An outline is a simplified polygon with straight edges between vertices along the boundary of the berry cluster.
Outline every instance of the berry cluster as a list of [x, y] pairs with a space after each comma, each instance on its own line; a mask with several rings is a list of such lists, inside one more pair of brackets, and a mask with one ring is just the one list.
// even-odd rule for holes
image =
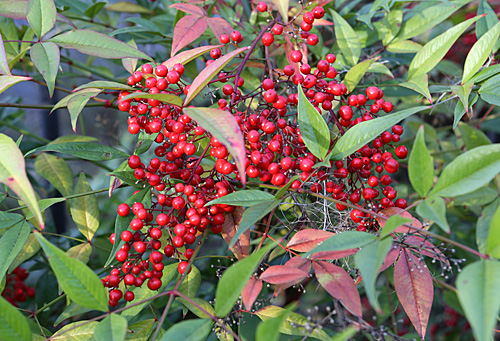
[[35, 289], [27, 286], [24, 282], [30, 274], [24, 268], [16, 267], [11, 273], [6, 275], [6, 280], [5, 287], [1, 294], [5, 299], [13, 305], [17, 307], [17, 302], [24, 302], [29, 297], [35, 297]]
[[[406, 158], [407, 150], [405, 146], [394, 147], [404, 130], [397, 125], [343, 160], [332, 162], [330, 167], [315, 167], [319, 160], [309, 151], [302, 138], [297, 121], [298, 87], [302, 87], [307, 98], [326, 119], [329, 126], [341, 136], [356, 124], [376, 118], [381, 110], [386, 113], [393, 111], [393, 105], [383, 99], [383, 90], [373, 86], [366, 89], [365, 94], [348, 94], [346, 86], [338, 80], [334, 53], [315, 63], [315, 68], [303, 61], [302, 51], [294, 50], [288, 58], [297, 65], [286, 65], [282, 70], [274, 69], [275, 78], [265, 78], [258, 88], [247, 94], [243, 93], [244, 80], [237, 69], [222, 72], [210, 84], [220, 85], [221, 96], [217, 103], [220, 109], [232, 113], [245, 138], [246, 154], [245, 174], [239, 173], [227, 148], [184, 113], [182, 108], [154, 99], [133, 98], [124, 100], [131, 93], [123, 91], [118, 97], [119, 110], [129, 113], [128, 130], [131, 134], [156, 134], [154, 156], [149, 161], [133, 154], [128, 160], [128, 165], [138, 183], [153, 190], [152, 206], [145, 207], [140, 201], [130, 205], [122, 202], [117, 210], [119, 216], [132, 218], [129, 228], [119, 236], [111, 235], [111, 243], [120, 241], [124, 245], [116, 252], [115, 259], [124, 265], [114, 269], [102, 281], [109, 289], [109, 304], [115, 307], [123, 296], [127, 302], [135, 299], [131, 287], [140, 287], [146, 282], [150, 290], [160, 289], [164, 261], [170, 257], [179, 261], [178, 270], [182, 275], [193, 255], [196, 236], [208, 229], [215, 234], [222, 231], [226, 213], [234, 211], [235, 207], [223, 204], [205, 206], [209, 202], [233, 192], [243, 176], [258, 182], [282, 187], [297, 175], [290, 188], [328, 194], [340, 201], [376, 211], [393, 206], [407, 208], [405, 199], [397, 199], [390, 175], [399, 169], [397, 158]], [[145, 64], [128, 79], [128, 84], [136, 88], [136, 93], [165, 93], [178, 96], [187, 95], [190, 86], [183, 81], [184, 66], [178, 63], [170, 70], [164, 65]], [[312, 34], [304, 37], [315, 19], [323, 17], [324, 9], [317, 6], [313, 11], [304, 13], [301, 26], [302, 38], [312, 45], [317, 41]], [[351, 217], [361, 231], [377, 228], [376, 222], [359, 210], [352, 210]], [[262, 45], [268, 46], [286, 29], [294, 30], [293, 22], [286, 25], [278, 23], [262, 36]], [[234, 31], [229, 35], [222, 35], [219, 40], [224, 44], [241, 43], [243, 37], [240, 32]], [[210, 53], [209, 65], [222, 56], [222, 50], [216, 47]], [[240, 110], [248, 100], [257, 104], [243, 111]], [[122, 280], [127, 289], [124, 294], [118, 287]], [[265, 3], [259, 3], [258, 11], [266, 11]], [[338, 203], [336, 209], [345, 210], [348, 206]], [[334, 147], [337, 140], [333, 139], [329, 148]]]

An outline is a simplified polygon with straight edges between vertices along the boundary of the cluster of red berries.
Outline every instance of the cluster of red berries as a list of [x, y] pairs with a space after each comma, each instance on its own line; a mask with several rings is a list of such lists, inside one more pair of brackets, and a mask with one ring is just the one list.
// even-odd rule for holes
[[27, 286], [24, 282], [30, 274], [23, 268], [17, 267], [11, 273], [6, 275], [6, 280], [5, 287], [1, 294], [5, 299], [13, 305], [17, 307], [17, 302], [24, 302], [29, 297], [31, 298], [35, 296], [35, 289]]
[[[299, 65], [300, 74], [293, 65], [286, 65], [282, 71], [276, 70], [277, 77], [264, 79], [259, 87], [248, 94], [243, 94], [241, 88], [245, 82], [237, 70], [222, 72], [210, 84], [220, 84], [222, 93], [218, 101], [219, 109], [231, 112], [245, 137], [246, 154], [245, 174], [239, 173], [226, 147], [183, 112], [182, 108], [153, 99], [138, 98], [123, 100], [130, 92], [122, 92], [119, 96], [119, 110], [129, 113], [128, 130], [131, 134], [156, 134], [153, 158], [146, 160], [137, 155], [129, 156], [128, 165], [138, 183], [153, 190], [152, 206], [145, 207], [143, 203], [137, 202], [130, 206], [125, 203], [120, 204], [117, 211], [119, 216], [132, 218], [129, 228], [119, 236], [111, 235], [112, 244], [119, 241], [123, 244], [114, 257], [123, 265], [114, 269], [102, 281], [109, 289], [109, 305], [116, 306], [122, 297], [127, 301], [135, 299], [130, 287], [140, 287], [146, 282], [150, 290], [160, 289], [164, 261], [169, 258], [179, 260], [178, 271], [183, 274], [195, 250], [189, 247], [195, 243], [197, 235], [209, 229], [215, 234], [222, 231], [226, 213], [233, 211], [236, 207], [222, 204], [206, 206], [208, 202], [231, 193], [243, 176], [277, 186], [285, 186], [295, 175], [300, 176], [290, 186], [294, 189], [309, 189], [313, 192], [328, 193], [338, 200], [351, 203], [377, 211], [389, 207], [407, 207], [404, 199], [396, 199], [397, 193], [390, 185], [392, 181], [389, 175], [396, 172], [400, 166], [390, 151], [394, 150], [395, 158], [405, 158], [408, 150], [403, 146], [394, 148], [392, 144], [399, 141], [404, 128], [397, 125], [343, 160], [331, 162], [331, 167], [315, 167], [318, 161], [305, 145], [297, 123], [298, 85], [303, 87], [307, 98], [327, 120], [329, 125], [338, 129], [340, 135], [359, 123], [376, 118], [380, 110], [387, 113], [393, 111], [392, 103], [384, 101], [382, 90], [376, 87], [368, 87], [364, 94], [347, 96], [347, 87], [336, 79], [337, 71], [333, 66], [335, 55], [329, 54], [317, 62], [314, 69], [303, 61], [302, 51], [291, 52], [291, 60]], [[164, 65], [153, 66], [146, 63], [128, 79], [128, 84], [137, 88], [137, 93], [166, 93], [178, 96], [189, 93], [189, 86], [181, 79], [185, 68], [179, 63], [170, 70]], [[353, 210], [351, 216], [359, 230], [376, 229], [376, 223], [359, 210]], [[324, 10], [318, 7], [304, 14], [303, 23], [310, 23], [324, 15]], [[226, 45], [231, 39], [235, 44], [244, 40], [240, 32], [234, 31], [229, 35], [220, 36], [220, 41]], [[246, 100], [258, 102], [255, 110], [238, 111]], [[221, 57], [222, 51], [218, 48], [211, 50], [208, 65]], [[272, 29], [273, 34], [280, 34], [285, 25], [279, 24]], [[126, 288], [125, 294], [118, 287], [122, 280]], [[338, 210], [346, 210], [346, 205], [337, 204]], [[334, 148], [337, 139], [333, 139], [329, 148]]]

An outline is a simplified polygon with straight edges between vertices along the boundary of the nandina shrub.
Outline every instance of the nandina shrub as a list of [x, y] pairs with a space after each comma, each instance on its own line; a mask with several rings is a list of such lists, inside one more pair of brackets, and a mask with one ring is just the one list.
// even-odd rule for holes
[[[0, 92], [19, 82], [38, 83], [60, 98], [56, 105], [26, 104], [20, 97], [3, 97], [1, 106], [25, 111], [4, 111], [0, 118], [7, 132], [0, 135], [0, 178], [3, 184], [0, 234], [1, 334], [4, 339], [189, 339], [377, 339], [489, 339], [497, 330], [500, 279], [499, 195], [500, 146], [496, 143], [500, 81], [496, 61], [500, 24], [489, 3], [370, 3], [262, 1], [153, 2], [96, 3], [30, 0], [1, 2]], [[20, 121], [33, 108], [59, 110], [67, 107], [73, 132], [52, 140], [37, 135], [29, 120]], [[463, 33], [478, 38], [464, 53], [450, 55]], [[65, 226], [46, 212], [57, 209], [72, 222]], [[116, 142], [114, 148], [98, 141], [85, 131]], [[142, 51], [155, 51], [154, 59]]]

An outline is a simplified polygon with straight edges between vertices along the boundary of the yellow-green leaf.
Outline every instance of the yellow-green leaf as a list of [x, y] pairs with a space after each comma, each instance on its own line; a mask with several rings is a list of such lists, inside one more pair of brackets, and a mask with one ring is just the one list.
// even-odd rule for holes
[[[72, 218], [80, 232], [90, 241], [91, 241], [99, 226], [99, 211], [97, 201], [95, 194], [91, 194], [73, 199], [70, 202]], [[82, 172], [76, 185], [74, 192], [74, 194], [79, 194], [91, 192], [92, 189], [88, 182], [84, 173]]]

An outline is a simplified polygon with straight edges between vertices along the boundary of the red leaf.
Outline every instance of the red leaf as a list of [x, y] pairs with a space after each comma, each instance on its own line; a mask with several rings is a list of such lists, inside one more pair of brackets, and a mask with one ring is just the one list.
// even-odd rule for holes
[[278, 284], [291, 283], [295, 284], [301, 282], [304, 278], [308, 277], [309, 273], [302, 270], [298, 268], [292, 267], [285, 265], [276, 265], [268, 268], [260, 275], [260, 279], [266, 282], [273, 284]]
[[184, 65], [215, 48], [221, 47], [224, 45], [210, 45], [206, 46], [203, 46], [185, 51], [182, 52], [162, 63], [164, 65], [170, 70], [171, 70], [174, 65], [179, 63]]
[[174, 29], [173, 39], [172, 46], [171, 55], [172, 57], [181, 49], [197, 39], [204, 33], [207, 28], [207, 24], [205, 16], [195, 15], [190, 15], [184, 17], [179, 20]]
[[201, 71], [199, 75], [194, 79], [192, 83], [188, 93], [184, 101], [184, 106], [187, 106], [203, 89], [209, 82], [214, 77], [219, 74], [219, 73], [227, 64], [231, 60], [237, 55], [242, 52], [248, 50], [249, 47], [244, 47], [233, 51], [221, 57]]
[[405, 237], [404, 242], [407, 244], [412, 245], [417, 247], [422, 254], [429, 257], [437, 260], [444, 263], [449, 267], [450, 265], [448, 258], [434, 245], [429, 241], [423, 237], [416, 235]]
[[[385, 216], [389, 218], [390, 217], [394, 215], [398, 215], [398, 214], [403, 217], [406, 218], [412, 219], [413, 221], [411, 225], [418, 228], [422, 228], [422, 224], [419, 220], [414, 217], [409, 213], [400, 208], [394, 207], [390, 207], [392, 208], [388, 208], [381, 211], [380, 214]], [[405, 226], [401, 226], [397, 228], [394, 232], [403, 233], [407, 233], [411, 231], [415, 232], [415, 230], [413, 230]], [[381, 218], [376, 218], [381, 227], [383, 228], [387, 219]]]
[[398, 247], [396, 248], [392, 248], [386, 256], [380, 269], [379, 268], [379, 273], [383, 272], [385, 270], [394, 264], [399, 255], [400, 251], [400, 248]]
[[323, 288], [332, 296], [337, 299], [352, 313], [358, 316], [362, 316], [362, 311], [360, 297], [359, 293], [350, 275], [342, 268], [327, 262], [321, 261], [317, 261], [312, 264], [316, 274], [316, 277]]
[[433, 299], [434, 291], [431, 274], [423, 261], [413, 255], [410, 251], [404, 249], [400, 257], [395, 266], [394, 273], [394, 284], [397, 295], [405, 311], [421, 338], [425, 337], [427, 327]]
[[287, 248], [300, 252], [307, 252], [315, 248], [316, 246], [334, 235], [334, 233], [322, 230], [310, 229], [306, 229], [298, 232], [291, 238], [287, 245]]
[[263, 282], [259, 279], [254, 278], [252, 277], [247, 283], [241, 294], [242, 300], [246, 310], [250, 311], [262, 288], [263, 284]]
[[[300, 256], [296, 256], [288, 260], [285, 264], [285, 265], [289, 267], [293, 267], [305, 271], [303, 272], [309, 273], [311, 268], [311, 261], [308, 259]], [[274, 297], [278, 296], [282, 291], [295, 284], [298, 284], [295, 282], [287, 282], [289, 283], [284, 283], [276, 286], [274, 294]]]
[[209, 27], [212, 32], [217, 39], [223, 34], [230, 34], [233, 30], [231, 25], [224, 19], [219, 17], [216, 17], [212, 18], [208, 18], [207, 21]]
[[[237, 230], [242, 218], [244, 211], [244, 207], [237, 207], [233, 212], [225, 214], [225, 221], [222, 227], [222, 231], [221, 233], [225, 241], [229, 246]], [[241, 260], [249, 255], [250, 235], [250, 230], [246, 230], [235, 243], [231, 249], [231, 250], [238, 260]]]
[[183, 12], [190, 14], [198, 15], [202, 16], [206, 16], [207, 14], [203, 8], [194, 5], [183, 3], [176, 3], [178, 4], [173, 4], [168, 7], [171, 8], [175, 8]]
[[331, 260], [340, 259], [354, 254], [360, 249], [346, 249], [348, 250], [332, 251], [323, 251], [315, 253], [311, 255], [311, 260]]

